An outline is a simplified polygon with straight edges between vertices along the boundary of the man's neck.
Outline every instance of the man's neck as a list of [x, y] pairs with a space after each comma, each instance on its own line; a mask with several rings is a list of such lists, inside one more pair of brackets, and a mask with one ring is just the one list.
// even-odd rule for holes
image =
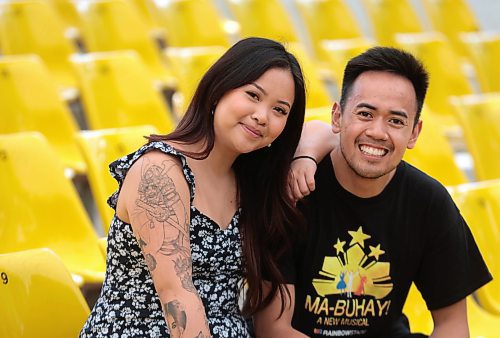
[[396, 168], [387, 174], [377, 178], [364, 178], [355, 173], [346, 161], [339, 148], [337, 148], [330, 153], [330, 157], [334, 170], [334, 175], [341, 186], [352, 194], [361, 198], [368, 198], [376, 196], [380, 194], [391, 180], [396, 172]]

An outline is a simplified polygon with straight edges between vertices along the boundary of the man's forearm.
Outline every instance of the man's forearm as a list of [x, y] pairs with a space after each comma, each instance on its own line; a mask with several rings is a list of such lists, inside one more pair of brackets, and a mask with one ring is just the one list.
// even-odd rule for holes
[[295, 156], [299, 156], [306, 155], [314, 157], [319, 162], [333, 150], [337, 143], [337, 136], [333, 134], [332, 130], [330, 125], [323, 122], [314, 120], [306, 123], [304, 125], [300, 141], [295, 153]]

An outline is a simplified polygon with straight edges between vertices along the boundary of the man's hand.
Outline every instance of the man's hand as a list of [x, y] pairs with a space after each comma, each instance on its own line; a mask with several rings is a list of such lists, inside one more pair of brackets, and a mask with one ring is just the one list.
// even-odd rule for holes
[[305, 157], [301, 157], [293, 160], [289, 174], [288, 181], [288, 192], [290, 196], [294, 201], [298, 201], [308, 195], [315, 190], [315, 181], [314, 176], [317, 169], [316, 162], [310, 158]]

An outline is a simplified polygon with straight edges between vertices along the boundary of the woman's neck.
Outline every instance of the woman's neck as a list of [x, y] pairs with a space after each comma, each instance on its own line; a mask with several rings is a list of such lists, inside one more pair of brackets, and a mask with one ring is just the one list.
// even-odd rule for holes
[[[224, 176], [229, 174], [233, 175], [233, 164], [239, 154], [229, 152], [225, 150], [220, 147], [215, 143], [213, 148], [209, 154], [206, 158], [200, 160], [194, 159], [190, 159], [189, 161], [191, 165], [203, 171], [211, 174], [212, 176], [217, 177]], [[196, 153], [202, 151], [205, 145], [202, 142], [190, 145], [183, 145], [178, 149], [183, 150]]]

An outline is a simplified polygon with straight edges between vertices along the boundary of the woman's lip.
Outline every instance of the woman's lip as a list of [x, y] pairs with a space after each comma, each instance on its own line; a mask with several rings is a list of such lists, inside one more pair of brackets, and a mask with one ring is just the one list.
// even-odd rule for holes
[[255, 129], [243, 123], [241, 123], [242, 127], [249, 133], [253, 136], [257, 138], [258, 137], [262, 137], [262, 133]]

